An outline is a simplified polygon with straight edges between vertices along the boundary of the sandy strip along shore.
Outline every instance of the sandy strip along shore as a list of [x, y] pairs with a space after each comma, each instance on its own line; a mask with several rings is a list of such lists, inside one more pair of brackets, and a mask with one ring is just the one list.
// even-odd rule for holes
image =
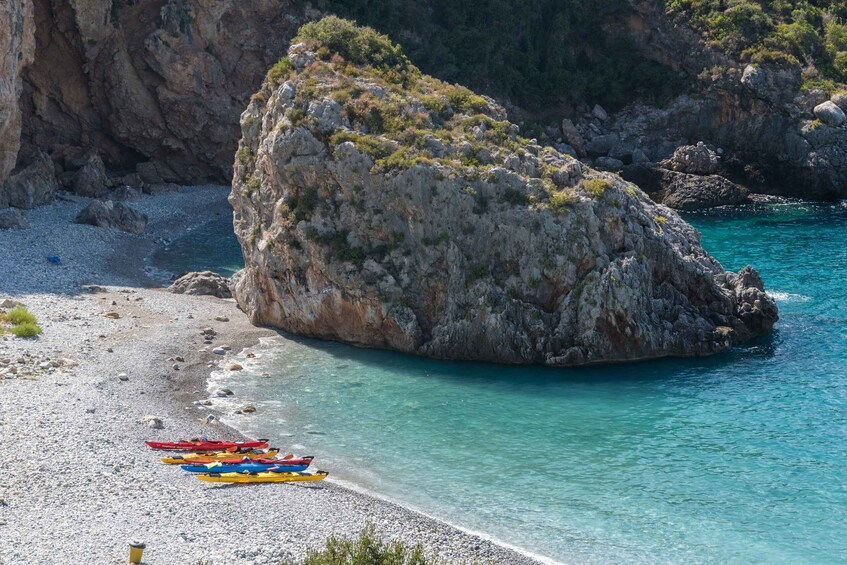
[[[328, 534], [354, 535], [370, 520], [382, 535], [435, 548], [443, 558], [498, 563], [536, 563], [532, 559], [392, 503], [328, 482], [312, 485], [211, 486], [159, 462], [157, 455], [142, 444], [145, 439], [170, 439], [201, 436], [240, 437], [232, 430], [199, 422], [211, 409], [194, 407], [191, 402], [206, 397], [205, 382], [213, 364], [227, 361], [204, 349], [200, 330], [211, 326], [218, 332], [214, 345], [229, 345], [234, 353], [272, 332], [252, 327], [231, 300], [174, 295], [159, 288], [145, 274], [143, 261], [163, 235], [172, 239], [216, 213], [227, 213], [225, 187], [202, 187], [128, 203], [150, 215], [151, 222], [145, 237], [71, 223], [85, 202], [58, 202], [31, 212], [29, 230], [0, 232], [0, 295], [24, 302], [37, 316], [45, 332], [35, 341], [0, 336], [0, 372], [7, 371], [0, 378], [0, 564], [125, 563], [130, 539], [146, 541], [146, 564], [266, 564], [301, 556], [308, 547], [321, 547]], [[164, 430], [152, 430], [141, 423], [145, 414], [162, 418]], [[58, 254], [63, 263], [52, 266], [45, 257]], [[229, 317], [229, 322], [214, 321], [217, 316]], [[118, 319], [103, 316], [116, 311]]]

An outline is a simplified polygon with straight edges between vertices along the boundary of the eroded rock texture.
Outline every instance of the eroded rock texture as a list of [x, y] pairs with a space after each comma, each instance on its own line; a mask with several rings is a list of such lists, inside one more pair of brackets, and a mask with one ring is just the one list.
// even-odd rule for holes
[[568, 156], [522, 139], [494, 101], [416, 73], [401, 60], [393, 65], [348, 65], [352, 53], [333, 54], [308, 35], [292, 48], [287, 63], [277, 67], [242, 116], [242, 140], [237, 156], [231, 202], [235, 209], [235, 230], [244, 250], [246, 267], [235, 284], [236, 299], [253, 321], [299, 334], [441, 358], [564, 366], [663, 357], [713, 354], [770, 330], [778, 315], [756, 272], [747, 268], [739, 276], [726, 271], [699, 246], [699, 235], [670, 209], [652, 202], [643, 192], [615, 175], [594, 171]]
[[32, 62], [35, 51], [33, 17], [33, 8], [30, 0], [6, 0], [0, 3], [0, 207], [8, 206], [8, 196], [3, 187], [5, 180], [14, 167], [16, 162], [20, 145], [21, 117], [19, 102], [22, 86], [22, 73], [25, 66]]
[[23, 102], [26, 119], [24, 130], [25, 142], [49, 151], [58, 164], [76, 170], [89, 152], [99, 154], [110, 170], [133, 172], [137, 164], [149, 162], [147, 172], [166, 182], [224, 181], [229, 179], [232, 156], [238, 140], [238, 117], [268, 66], [283, 54], [297, 13], [291, 2], [271, 0], [237, 1], [178, 0], [141, 2], [90, 0], [35, 0], [35, 21], [38, 28], [34, 62], [28, 70]]

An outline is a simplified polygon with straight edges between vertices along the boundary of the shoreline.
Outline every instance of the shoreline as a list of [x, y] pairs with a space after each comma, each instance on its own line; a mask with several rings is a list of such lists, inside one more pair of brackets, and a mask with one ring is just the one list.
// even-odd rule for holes
[[[232, 300], [169, 294], [145, 268], [161, 237], [176, 239], [205, 222], [187, 222], [224, 203], [228, 187], [193, 187], [128, 203], [151, 216], [148, 231], [143, 237], [72, 223], [73, 217], [88, 199], [57, 202], [30, 212], [31, 227], [24, 231], [0, 232], [0, 248], [11, 250], [0, 259], [0, 299], [8, 296], [27, 304], [45, 330], [36, 341], [0, 337], [0, 356], [13, 360], [27, 353], [63, 362], [62, 367], [36, 368], [30, 377], [0, 377], [0, 544], [0, 563], [73, 563], [83, 555], [91, 562], [124, 562], [129, 540], [139, 538], [146, 542], [145, 563], [274, 563], [284, 559], [301, 559], [308, 548], [320, 548], [329, 535], [354, 536], [368, 523], [373, 523], [380, 535], [437, 550], [442, 559], [518, 564], [543, 562], [477, 533], [464, 530], [380, 495], [359, 490], [335, 480], [315, 486], [291, 485], [207, 486], [158, 461], [159, 455], [143, 446], [143, 440], [205, 435], [234, 439], [244, 436], [226, 424], [204, 425], [199, 420], [216, 410], [193, 402], [207, 397], [206, 385], [211, 371], [231, 356], [278, 332], [251, 326]], [[205, 349], [199, 331], [208, 326], [219, 332], [212, 345]], [[155, 431], [141, 423], [145, 414], [161, 418], [165, 429]], [[20, 445], [49, 446], [42, 460]], [[211, 347], [227, 344], [233, 349], [223, 358], [211, 353]], [[60, 254], [63, 263], [56, 267], [43, 260], [49, 254]], [[281, 528], [294, 512], [299, 520]], [[255, 520], [255, 509], [261, 508], [261, 520]], [[117, 320], [102, 316], [117, 311]], [[229, 322], [214, 321], [219, 316], [229, 317]]]

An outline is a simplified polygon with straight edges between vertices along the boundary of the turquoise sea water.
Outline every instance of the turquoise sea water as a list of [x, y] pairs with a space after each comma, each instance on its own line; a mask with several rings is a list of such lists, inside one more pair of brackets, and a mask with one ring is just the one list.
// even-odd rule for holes
[[157, 250], [151, 258], [151, 263], [157, 269], [173, 276], [186, 272], [210, 270], [218, 273], [225, 277], [229, 277], [244, 266], [243, 257], [240, 246], [233, 232], [232, 214], [220, 214], [208, 222], [192, 230], [186, 235], [173, 241], [171, 244]]
[[366, 488], [381, 492], [450, 522], [479, 531], [557, 561], [583, 563], [847, 563], [847, 206], [794, 203], [759, 205], [688, 216], [703, 234], [703, 245], [729, 269], [737, 270], [750, 262], [759, 269], [780, 306], [781, 320], [772, 336], [722, 356], [574, 370], [559, 370], [441, 362], [317, 341], [274, 338], [255, 350], [259, 357], [243, 360], [247, 371], [214, 377], [237, 393], [232, 407], [255, 403], [257, 414], [224, 418], [247, 433], [319, 458], [318, 466]]

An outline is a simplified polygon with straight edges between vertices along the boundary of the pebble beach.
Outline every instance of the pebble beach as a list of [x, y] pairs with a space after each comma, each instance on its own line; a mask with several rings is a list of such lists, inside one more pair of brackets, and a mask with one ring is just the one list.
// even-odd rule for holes
[[[240, 435], [223, 425], [206, 423], [217, 418], [214, 407], [197, 403], [208, 397], [206, 382], [210, 373], [230, 363], [230, 357], [274, 332], [253, 327], [231, 299], [171, 294], [161, 287], [145, 260], [165, 239], [174, 239], [216, 214], [229, 214], [226, 187], [191, 187], [131, 203], [151, 218], [146, 233], [140, 236], [72, 223], [87, 199], [60, 200], [30, 212], [30, 229], [0, 232], [0, 298], [22, 302], [36, 315], [44, 332], [33, 340], [0, 335], [0, 565], [51, 563], [125, 563], [130, 540], [145, 541], [144, 564], [264, 564], [301, 559], [308, 549], [322, 547], [328, 535], [354, 536], [369, 522], [383, 538], [422, 544], [450, 562], [537, 563], [533, 558], [375, 496], [354, 490], [331, 480], [311, 485], [209, 486], [175, 468], [159, 464], [158, 456], [142, 442], [204, 436], [237, 439]], [[213, 344], [204, 344], [203, 331], [212, 327]], [[161, 421], [161, 430], [146, 425], [145, 418]], [[58, 265], [46, 261], [47, 256], [60, 256]], [[227, 355], [214, 354], [214, 347], [225, 347]]]

